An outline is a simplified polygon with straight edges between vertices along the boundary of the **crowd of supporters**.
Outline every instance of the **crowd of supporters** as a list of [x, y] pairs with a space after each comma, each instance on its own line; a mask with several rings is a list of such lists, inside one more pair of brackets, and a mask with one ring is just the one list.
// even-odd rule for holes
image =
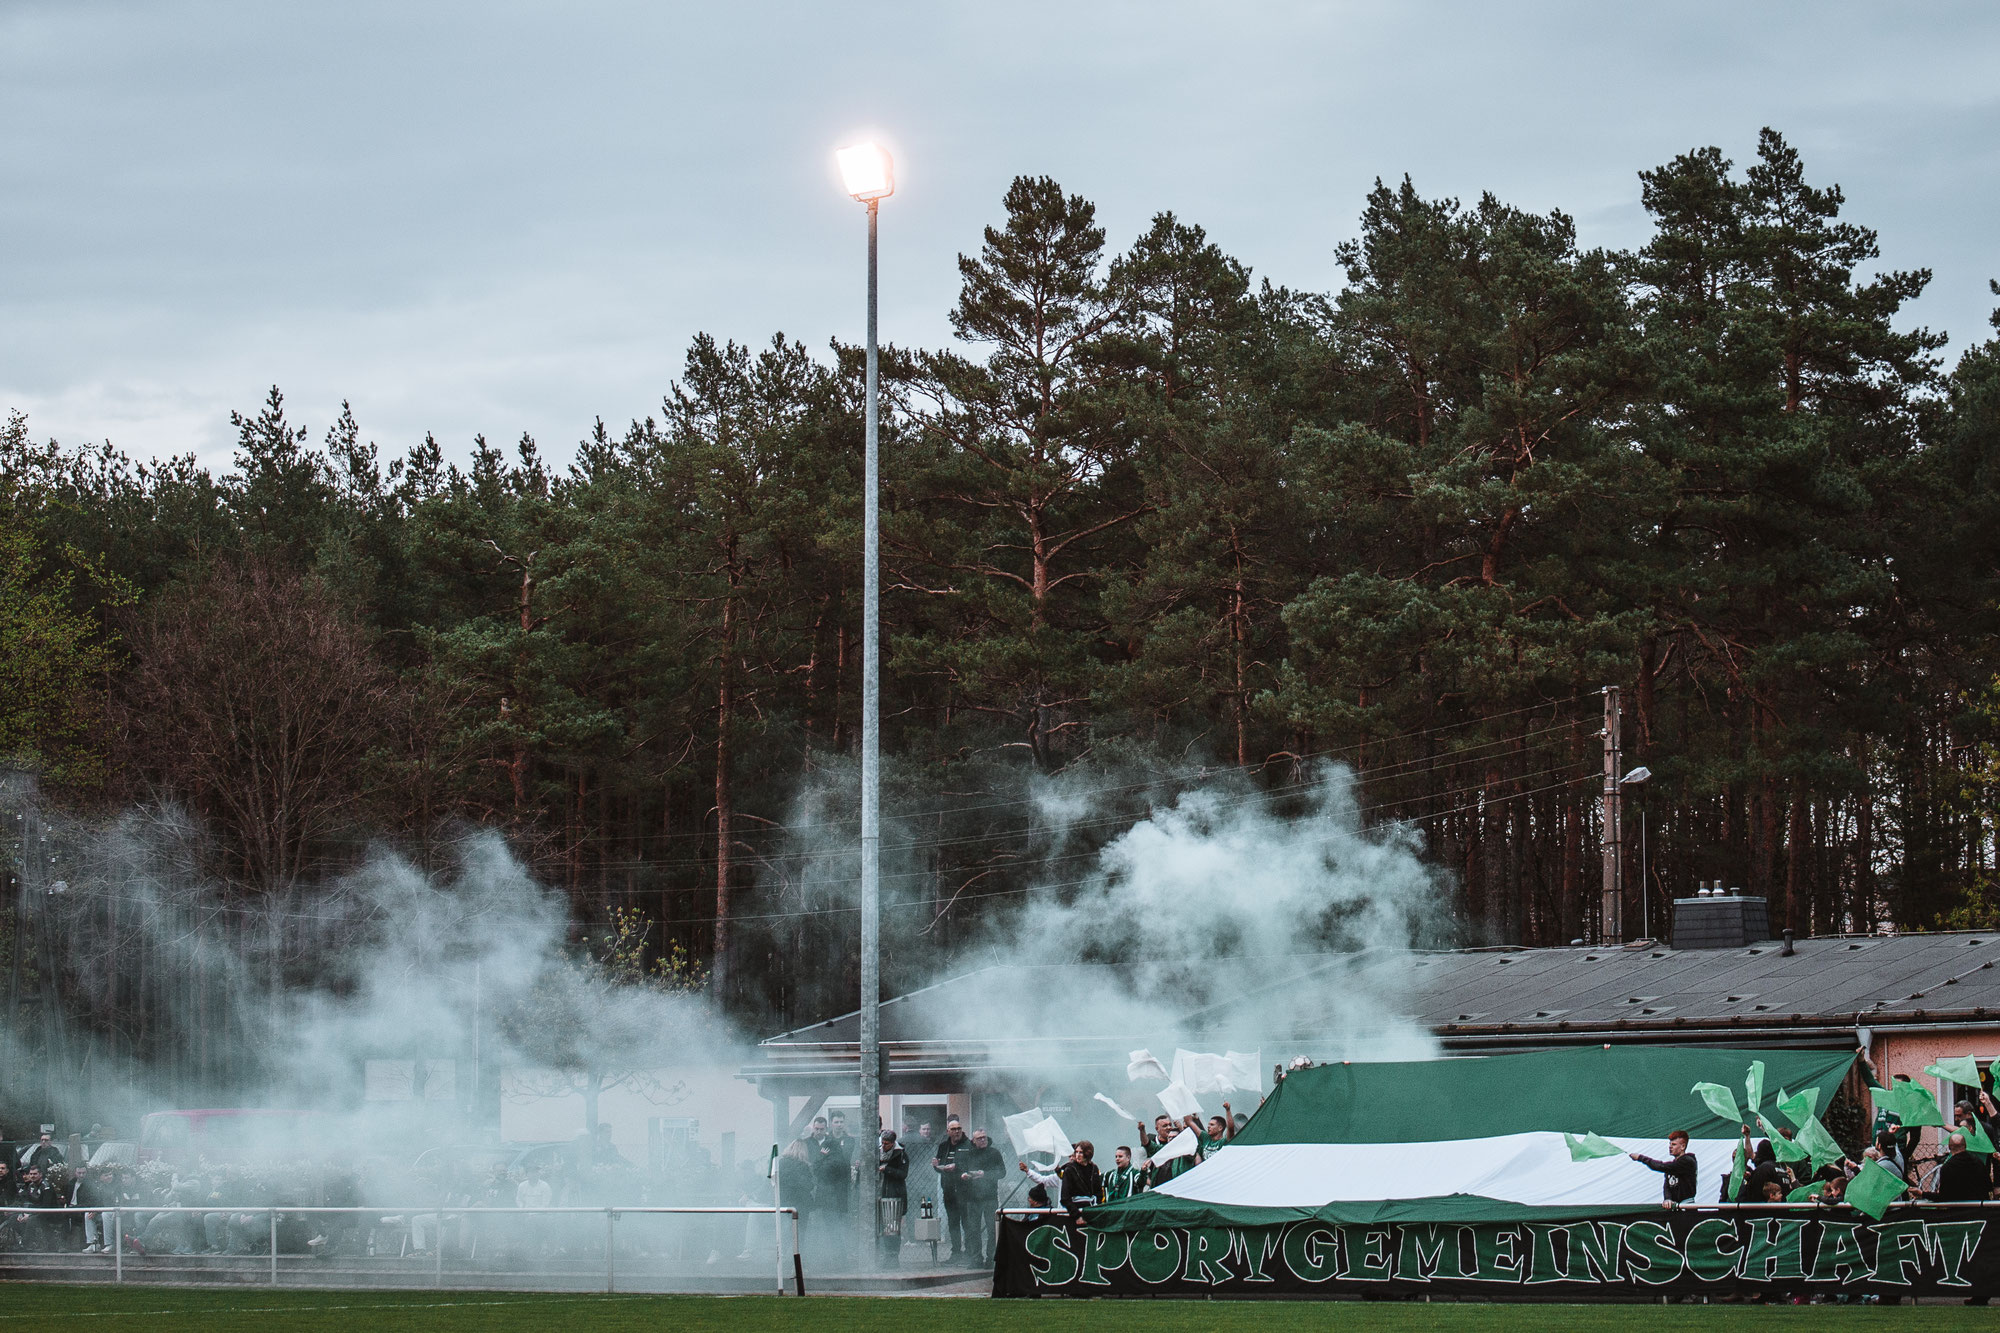
[[[1135, 1124], [1143, 1157], [1136, 1158], [1130, 1145], [1116, 1147], [1113, 1166], [1107, 1172], [1095, 1162], [1095, 1144], [1087, 1140], [1074, 1144], [1069, 1159], [1044, 1172], [1021, 1160], [1016, 1167], [1033, 1182], [1027, 1198], [1031, 1208], [1059, 1208], [1076, 1220], [1087, 1206], [1121, 1201], [1174, 1179], [1220, 1152], [1248, 1119], [1225, 1102], [1223, 1114], [1209, 1117], [1205, 1123], [1194, 1113], [1177, 1122], [1167, 1114], [1157, 1116], [1150, 1131], [1142, 1121]], [[1185, 1151], [1173, 1150], [1185, 1133], [1188, 1137]]]
[[[705, 1153], [642, 1170], [611, 1145], [607, 1125], [572, 1142], [524, 1149], [432, 1150], [411, 1160], [361, 1154], [250, 1161], [139, 1159], [136, 1148], [100, 1126], [90, 1136], [63, 1143], [51, 1132], [0, 1152], [0, 1251], [108, 1254], [119, 1236], [128, 1254], [217, 1255], [278, 1253], [329, 1258], [357, 1255], [491, 1257], [499, 1261], [601, 1254], [603, 1232], [578, 1217], [532, 1216], [530, 1211], [576, 1207], [733, 1204], [769, 1208], [770, 1194], [757, 1163], [740, 1163], [733, 1174], [707, 1161]], [[645, 1253], [671, 1234], [673, 1254], [711, 1263], [739, 1250], [740, 1222], [720, 1217], [681, 1220], [674, 1230], [625, 1228], [620, 1252]], [[766, 1214], [760, 1243], [767, 1246], [771, 1227]]]
[[[814, 1117], [804, 1133], [781, 1152], [777, 1164], [780, 1204], [799, 1210], [802, 1250], [813, 1266], [837, 1270], [854, 1263], [861, 1231], [855, 1212], [864, 1199], [877, 1210], [868, 1228], [875, 1237], [877, 1265], [898, 1266], [904, 1246], [919, 1238], [909, 1223], [919, 1216], [936, 1222], [936, 1258], [981, 1266], [991, 1261], [995, 1240], [994, 1219], [1001, 1206], [1021, 1202], [1019, 1196], [1001, 1197], [1009, 1172], [1006, 1159], [986, 1128], [948, 1117], [940, 1135], [928, 1121], [908, 1120], [900, 1131], [885, 1128], [874, 1152], [874, 1189], [862, 1187], [869, 1159], [840, 1111]], [[1015, 1168], [1026, 1176], [1028, 1208], [1062, 1210], [1075, 1217], [1087, 1206], [1121, 1200], [1169, 1181], [1220, 1150], [1248, 1118], [1224, 1104], [1224, 1114], [1207, 1118], [1158, 1116], [1151, 1128], [1137, 1124], [1138, 1148], [1120, 1144], [1108, 1171], [1097, 1162], [1095, 1145], [1087, 1140], [1074, 1144], [1067, 1158], [1042, 1167], [1017, 1159]], [[1172, 1156], [1167, 1150], [1186, 1132], [1192, 1147]]]
[[[1707, 1164], [1708, 1173], [1720, 1182], [1715, 1202], [1745, 1204], [1791, 1202], [1843, 1203], [1849, 1183], [1872, 1161], [1904, 1183], [1905, 1197], [1942, 1202], [1974, 1202], [2000, 1197], [2000, 1156], [1972, 1151], [1971, 1144], [1981, 1139], [2000, 1144], [2000, 1105], [1988, 1088], [1967, 1088], [1951, 1110], [1952, 1125], [1939, 1133], [1940, 1151], [1928, 1155], [1921, 1153], [1922, 1129], [1903, 1126], [1893, 1114], [1878, 1113], [1860, 1157], [1814, 1163], [1796, 1152], [1782, 1152], [1767, 1138], [1754, 1140], [1750, 1125], [1741, 1126], [1744, 1163], [1739, 1179], [1734, 1160]], [[1635, 1153], [1630, 1156], [1663, 1174], [1663, 1200], [1668, 1206], [1699, 1201], [1702, 1165], [1690, 1151], [1687, 1131], [1674, 1131], [1663, 1159]], [[1859, 1065], [1869, 1086], [1881, 1086], [1876, 1070], [1863, 1054]], [[1781, 1127], [1778, 1134], [1789, 1142], [1796, 1136], [1792, 1128]]]

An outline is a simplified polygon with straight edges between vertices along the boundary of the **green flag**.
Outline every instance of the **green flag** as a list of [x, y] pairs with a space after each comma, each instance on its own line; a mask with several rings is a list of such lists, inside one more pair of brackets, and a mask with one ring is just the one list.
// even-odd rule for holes
[[1753, 1061], [1746, 1075], [1745, 1092], [1746, 1096], [1745, 1108], [1749, 1115], [1757, 1115], [1761, 1108], [1765, 1071], [1765, 1064], [1761, 1061]]
[[1979, 1121], [1975, 1118], [1957, 1131], [1964, 1135], [1968, 1152], [1991, 1157], [1995, 1151], [1992, 1141]]
[[1569, 1149], [1572, 1161], [1577, 1162], [1625, 1155], [1624, 1150], [1602, 1137], [1590, 1131], [1579, 1137], [1564, 1132], [1563, 1137]]
[[1902, 1088], [1907, 1085], [1895, 1084], [1888, 1088], [1869, 1085], [1868, 1091], [1878, 1115], [1884, 1114], [1895, 1117], [1899, 1122], [1902, 1117], [1903, 1097]]
[[1898, 1083], [1899, 1099], [1902, 1109], [1900, 1116], [1903, 1128], [1915, 1128], [1929, 1126], [1942, 1127], [1945, 1122], [1935, 1098], [1927, 1088], [1913, 1082]]
[[1902, 1195], [1906, 1188], [1906, 1182], [1875, 1160], [1870, 1158], [1846, 1188], [1845, 1199], [1857, 1209], [1878, 1221], [1882, 1218], [1888, 1206]]
[[1815, 1170], [1844, 1157], [1844, 1152], [1816, 1117], [1808, 1116], [1799, 1129], [1798, 1143], [1807, 1150]]
[[1724, 1085], [1703, 1082], [1694, 1084], [1691, 1091], [1700, 1097], [1714, 1115], [1727, 1121], [1733, 1126], [1739, 1126], [1743, 1121], [1732, 1090]]
[[1976, 1058], [1969, 1056], [1942, 1059], [1925, 1067], [1924, 1072], [1932, 1077], [1948, 1080], [1962, 1087], [1976, 1089], [1980, 1088], [1980, 1077]]
[[1808, 1202], [1818, 1192], [1821, 1182], [1814, 1180], [1789, 1192], [1786, 1197], [1786, 1202], [1791, 1203]]
[[1788, 1118], [1796, 1128], [1803, 1129], [1805, 1122], [1815, 1116], [1819, 1091], [1818, 1087], [1808, 1087], [1799, 1094], [1789, 1096], [1781, 1088], [1776, 1108]]
[[1779, 1162], [1791, 1162], [1805, 1160], [1810, 1156], [1805, 1148], [1793, 1140], [1783, 1137], [1773, 1125], [1764, 1117], [1760, 1115], [1757, 1119]]
[[1747, 1144], [1740, 1138], [1733, 1154], [1724, 1202], [1735, 1203], [1741, 1191], [1746, 1171], [1747, 1161]]

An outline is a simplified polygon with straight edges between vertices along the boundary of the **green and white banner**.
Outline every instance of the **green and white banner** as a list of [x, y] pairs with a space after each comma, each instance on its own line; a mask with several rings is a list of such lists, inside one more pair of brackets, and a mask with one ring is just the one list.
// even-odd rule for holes
[[1072, 1226], [1062, 1219], [1007, 1217], [1002, 1228], [995, 1277], [995, 1296], [1210, 1295], [1272, 1296], [1449, 1294], [1490, 1299], [1644, 1298], [1695, 1293], [1817, 1294], [1985, 1297], [2000, 1287], [2000, 1206], [1900, 1207], [1878, 1223], [1850, 1209], [1654, 1209], [1650, 1214], [1574, 1221], [1338, 1223], [1314, 1220], [1259, 1227], [1174, 1227], [1113, 1231]]
[[[1774, 1103], [1780, 1090], [1827, 1106], [1853, 1059], [1849, 1052], [1600, 1047], [1492, 1057], [1317, 1066], [1288, 1074], [1233, 1141], [1196, 1168], [1150, 1192], [1090, 1213], [1091, 1227], [1109, 1231], [1186, 1227], [1266, 1227], [1285, 1222], [1572, 1220], [1661, 1202], [1664, 1176], [1627, 1154], [1666, 1158], [1668, 1134], [1686, 1130], [1696, 1162], [1696, 1203], [1718, 1201], [1752, 1101]], [[1697, 1085], [1746, 1089], [1738, 1116], [1726, 1119], [1715, 1107], [1728, 1099], [1696, 1094]], [[1601, 1154], [1578, 1159], [1567, 1136], [1589, 1140]]]

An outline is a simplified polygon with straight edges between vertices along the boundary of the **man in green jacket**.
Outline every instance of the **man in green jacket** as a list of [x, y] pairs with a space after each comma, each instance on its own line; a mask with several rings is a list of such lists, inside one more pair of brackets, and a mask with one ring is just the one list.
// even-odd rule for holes
[[1133, 1166], [1131, 1149], [1126, 1145], [1116, 1148], [1114, 1168], [1104, 1174], [1105, 1201], [1111, 1204], [1131, 1197], [1145, 1188], [1140, 1169]]

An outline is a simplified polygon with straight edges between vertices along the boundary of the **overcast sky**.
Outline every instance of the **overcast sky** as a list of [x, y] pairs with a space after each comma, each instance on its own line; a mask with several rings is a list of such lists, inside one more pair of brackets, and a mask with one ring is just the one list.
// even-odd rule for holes
[[616, 426], [654, 410], [695, 331], [760, 343], [778, 329], [816, 346], [861, 334], [863, 214], [839, 192], [831, 148], [872, 132], [896, 147], [900, 192], [883, 206], [883, 336], [903, 344], [945, 341], [958, 252], [973, 249], [1014, 174], [1048, 174], [1097, 202], [1114, 247], [1128, 244], [1156, 211], [1172, 209], [1272, 281], [1325, 291], [1372, 179], [1412, 174], [1419, 190], [1571, 212], [1587, 245], [1635, 246], [1646, 236], [1635, 172], [1707, 143], [1744, 162], [1767, 123], [1801, 148], [1811, 180], [1845, 187], [1849, 217], [1880, 230], [1885, 265], [1936, 271], [1911, 319], [1952, 334], [1952, 355], [1989, 335], [1987, 280], [2000, 266], [2000, 5], [1969, 3], [1192, 3], [1011, 0], [1007, 3], [373, 3], [0, 1], [0, 408], [26, 410], [36, 436], [109, 440], [139, 456], [190, 451], [227, 467], [230, 408], [251, 409], [274, 382], [316, 435], [349, 398], [366, 434], [396, 454], [430, 430], [460, 457], [476, 432], [507, 442], [528, 431], [562, 459], [599, 414]]

